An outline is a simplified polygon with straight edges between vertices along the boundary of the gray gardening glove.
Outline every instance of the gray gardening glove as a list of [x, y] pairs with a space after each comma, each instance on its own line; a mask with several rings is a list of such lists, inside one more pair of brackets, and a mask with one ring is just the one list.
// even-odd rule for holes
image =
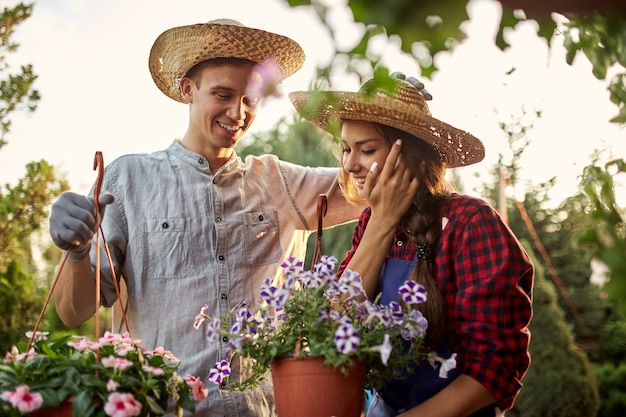
[[[91, 241], [96, 230], [96, 223], [94, 203], [94, 199], [83, 195], [68, 191], [61, 194], [55, 203], [52, 205], [49, 223], [49, 228], [51, 237], [56, 246], [64, 250], [72, 249], [68, 258], [72, 261], [79, 261], [88, 255], [91, 245]], [[99, 208], [101, 219], [104, 214], [105, 207], [114, 201], [114, 197], [111, 193], [104, 191], [99, 194]]]
[[390, 77], [408, 81], [417, 88], [427, 101], [432, 100], [432, 95], [424, 88], [424, 84], [416, 78], [411, 76], [407, 78], [404, 73], [400, 72], [394, 72], [390, 74]]

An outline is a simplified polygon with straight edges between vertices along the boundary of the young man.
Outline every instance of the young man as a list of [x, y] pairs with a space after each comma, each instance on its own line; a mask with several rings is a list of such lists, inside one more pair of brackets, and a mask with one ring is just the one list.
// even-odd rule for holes
[[[280, 35], [247, 27], [229, 19], [168, 29], [155, 40], [149, 59], [149, 69], [156, 84], [167, 97], [189, 105], [189, 123], [185, 134], [166, 149], [152, 153], [121, 156], [107, 165], [99, 199], [103, 233], [110, 249], [116, 276], [124, 279], [129, 294], [125, 310], [131, 335], [142, 340], [142, 345], [149, 348], [164, 347], [182, 360], [180, 371], [205, 378], [211, 366], [223, 356], [228, 340], [209, 345], [202, 331], [193, 329], [193, 320], [201, 306], [208, 304], [207, 314], [218, 318], [243, 300], [254, 304], [263, 280], [275, 275], [278, 264], [291, 254], [303, 260], [307, 233], [317, 228], [317, 199], [319, 194], [328, 194], [328, 209], [323, 225], [332, 226], [356, 219], [364, 207], [347, 204], [338, 186], [337, 169], [304, 167], [281, 161], [271, 155], [249, 157], [243, 162], [233, 150], [256, 117], [260, 99], [248, 90], [248, 83], [260, 81], [257, 64], [274, 63], [282, 80], [298, 70], [304, 62], [304, 52], [295, 41]], [[63, 193], [51, 208], [50, 235], [58, 247], [71, 252], [54, 293], [56, 308], [63, 321], [70, 327], [81, 323], [94, 315], [96, 245], [93, 238], [96, 223], [92, 189], [89, 197], [70, 192]], [[208, 384], [209, 397], [197, 406], [196, 416], [272, 416], [274, 412], [271, 382], [254, 391], [233, 392]], [[101, 258], [101, 303], [108, 308], [117, 302], [111, 269], [103, 251]]]

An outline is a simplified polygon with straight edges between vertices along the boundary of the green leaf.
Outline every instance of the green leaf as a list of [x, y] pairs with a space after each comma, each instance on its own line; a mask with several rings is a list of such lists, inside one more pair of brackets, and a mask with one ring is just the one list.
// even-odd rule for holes
[[73, 405], [73, 414], [76, 416], [82, 416], [86, 417], [90, 415], [90, 410], [93, 410], [94, 396], [93, 392], [90, 390], [84, 390], [77, 395], [72, 399]]

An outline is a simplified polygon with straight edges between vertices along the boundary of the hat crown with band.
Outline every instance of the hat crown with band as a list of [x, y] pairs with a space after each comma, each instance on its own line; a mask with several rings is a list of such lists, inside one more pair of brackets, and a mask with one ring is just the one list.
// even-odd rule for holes
[[358, 92], [339, 92], [303, 91], [290, 93], [289, 97], [297, 110], [303, 117], [330, 133], [337, 134], [335, 130], [337, 120], [359, 120], [377, 123], [404, 131], [431, 145], [439, 154], [444, 165], [449, 168], [471, 165], [484, 159], [484, 147], [481, 141], [468, 132], [463, 131], [437, 119], [432, 116], [424, 97], [416, 87], [408, 81], [390, 77], [384, 85], [378, 80], [369, 80], [362, 85]]
[[233, 19], [216, 19], [208, 22], [171, 28], [159, 35], [152, 46], [149, 57], [149, 70], [156, 85], [167, 96], [179, 102], [184, 102], [180, 94], [179, 85], [180, 79], [186, 75], [191, 68], [204, 61], [216, 58], [238, 58], [257, 63], [272, 63], [276, 65], [282, 79], [289, 77], [303, 65], [305, 58], [304, 52], [297, 42], [285, 36], [262, 30], [248, 27]]

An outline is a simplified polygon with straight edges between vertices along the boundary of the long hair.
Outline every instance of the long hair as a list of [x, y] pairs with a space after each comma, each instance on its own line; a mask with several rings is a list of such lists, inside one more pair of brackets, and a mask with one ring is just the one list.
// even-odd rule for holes
[[[440, 155], [432, 146], [420, 139], [403, 131], [388, 126], [374, 123], [375, 127], [385, 138], [391, 147], [397, 138], [402, 139], [401, 155], [412, 173], [419, 183], [416, 195], [411, 205], [399, 222], [398, 229], [405, 237], [405, 241], [411, 242], [418, 246], [430, 245], [434, 257], [442, 228], [440, 211], [443, 205], [448, 201], [450, 194], [454, 189], [445, 178], [446, 171]], [[429, 322], [426, 340], [431, 347], [438, 347], [445, 341], [446, 325], [446, 317], [443, 297], [433, 274], [434, 259], [430, 260], [419, 259], [409, 278], [426, 287], [428, 300], [420, 305], [419, 309]], [[363, 198], [359, 196], [356, 185], [347, 172], [340, 166], [339, 184], [349, 202], [362, 202]]]

